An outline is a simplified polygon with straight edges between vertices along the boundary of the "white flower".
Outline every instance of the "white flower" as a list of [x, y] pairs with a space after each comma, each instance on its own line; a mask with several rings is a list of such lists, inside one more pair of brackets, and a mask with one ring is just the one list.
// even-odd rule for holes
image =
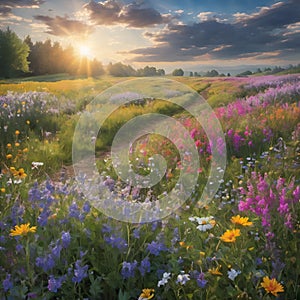
[[227, 272], [228, 276], [228, 278], [232, 280], [232, 281], [242, 272], [238, 270], [237, 272], [235, 269], [231, 269], [231, 270]]
[[34, 162], [36, 161], [32, 162], [32, 169], [39, 169], [37, 168], [44, 165], [44, 163], [42, 162]]
[[214, 217], [210, 216], [208, 217], [190, 217], [189, 220], [193, 222], [194, 221], [196, 221], [198, 224], [197, 229], [204, 232], [208, 230], [213, 228], [215, 224]]
[[177, 281], [175, 282], [182, 284], [180, 285], [185, 285], [187, 281], [191, 280], [190, 279], [190, 275], [188, 274], [179, 274], [177, 277]]
[[162, 279], [159, 281], [157, 286], [160, 287], [160, 286], [164, 286], [168, 281], [171, 277], [171, 273], [169, 273], [165, 272], [163, 275]]

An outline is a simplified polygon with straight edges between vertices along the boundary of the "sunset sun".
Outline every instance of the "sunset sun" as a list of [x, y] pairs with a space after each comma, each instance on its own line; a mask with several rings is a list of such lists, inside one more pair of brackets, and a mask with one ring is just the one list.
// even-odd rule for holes
[[91, 51], [90, 48], [84, 45], [83, 45], [79, 47], [79, 53], [81, 56], [88, 57], [91, 55]]

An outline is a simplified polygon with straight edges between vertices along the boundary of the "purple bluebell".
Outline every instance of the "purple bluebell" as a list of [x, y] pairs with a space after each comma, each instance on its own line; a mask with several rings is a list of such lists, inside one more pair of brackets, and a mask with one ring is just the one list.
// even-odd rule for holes
[[166, 246], [162, 243], [160, 242], [152, 241], [151, 243], [147, 245], [147, 249], [150, 253], [151, 254], [156, 255], [154, 256], [158, 256], [159, 255], [161, 251], [166, 251], [168, 250]]
[[2, 282], [2, 285], [5, 292], [9, 291], [13, 286], [13, 281], [11, 279], [11, 274], [8, 274], [7, 272], [6, 277]]
[[67, 277], [63, 276], [56, 278], [52, 275], [50, 275], [48, 281], [48, 289], [50, 292], [54, 292], [55, 293], [61, 288], [62, 284], [65, 280], [65, 278]]
[[205, 275], [202, 271], [201, 274], [200, 272], [196, 280], [197, 281], [197, 285], [201, 288], [205, 288], [206, 285], [208, 281], [206, 280], [205, 279]]
[[85, 278], [88, 276], [88, 272], [87, 274], [88, 269], [88, 265], [81, 266], [82, 262], [82, 260], [77, 260], [75, 263], [74, 276], [72, 278], [72, 282], [79, 283]]
[[108, 236], [104, 237], [105, 242], [109, 245], [122, 251], [126, 250], [128, 245], [126, 241], [121, 237], [118, 237], [113, 234], [110, 236]]
[[53, 258], [58, 259], [60, 258], [60, 254], [62, 249], [62, 246], [59, 244], [56, 245], [52, 248], [51, 253]]
[[83, 206], [82, 208], [83, 212], [87, 213], [86, 214], [90, 212], [91, 208], [91, 206], [89, 202], [87, 201], [86, 201]]
[[61, 237], [61, 243], [63, 248], [65, 249], [69, 247], [71, 240], [71, 236], [69, 232], [67, 232], [63, 231]]
[[150, 272], [150, 268], [151, 266], [150, 261], [148, 257], [147, 257], [145, 258], [141, 261], [139, 268], [138, 266], [138, 268], [142, 276], [145, 276], [145, 274]]
[[132, 263], [124, 261], [122, 265], [122, 267], [121, 274], [124, 279], [127, 279], [135, 276], [135, 272], [137, 265], [138, 264], [136, 260]]
[[69, 207], [69, 217], [72, 217], [78, 219], [80, 218], [80, 211], [77, 204], [74, 201]]
[[43, 257], [37, 257], [36, 260], [36, 266], [41, 268], [46, 272], [54, 268], [55, 264], [55, 262], [51, 254], [49, 254]]

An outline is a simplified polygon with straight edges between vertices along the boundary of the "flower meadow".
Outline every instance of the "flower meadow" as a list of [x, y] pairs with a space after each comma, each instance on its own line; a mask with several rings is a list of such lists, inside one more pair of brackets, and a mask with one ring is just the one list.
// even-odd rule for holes
[[[79, 113], [79, 106], [64, 96], [43, 92], [6, 93], [0, 97], [0, 159], [0, 299], [116, 299], [121, 300], [140, 299], [300, 299], [300, 259], [298, 251], [300, 240], [300, 186], [299, 182], [300, 152], [300, 75], [221, 79], [215, 80], [208, 89], [218, 85], [238, 86], [238, 92], [230, 96], [230, 100], [214, 106], [214, 111], [221, 123], [225, 136], [225, 144], [216, 137], [209, 141], [200, 125], [190, 116], [177, 110], [172, 110], [172, 116], [182, 123], [195, 143], [200, 159], [199, 178], [194, 192], [184, 205], [164, 219], [150, 223], [140, 224], [125, 223], [106, 216], [95, 208], [82, 191], [92, 184], [83, 173], [76, 178], [67, 175], [61, 165], [68, 162], [68, 148], [72, 141], [72, 129]], [[161, 181], [152, 188], [133, 187], [127, 182], [122, 182], [114, 170], [110, 157], [103, 152], [97, 163], [101, 179], [98, 188], [107, 190], [103, 195], [106, 201], [113, 201], [117, 197], [130, 202], [152, 202], [171, 191], [176, 184], [184, 160], [190, 160], [189, 152], [182, 158], [171, 142], [158, 135], [151, 134], [137, 140], [132, 146], [129, 159], [134, 169], [141, 175], [149, 173], [154, 156], [159, 153], [166, 158], [167, 171]], [[227, 167], [218, 171], [225, 176], [217, 177], [220, 187], [209, 203], [199, 201], [211, 166], [213, 142], [221, 153], [227, 149]], [[147, 107], [132, 104], [122, 110], [142, 113]], [[113, 119], [115, 123], [119, 123], [118, 113]], [[176, 129], [170, 129], [176, 138]]]

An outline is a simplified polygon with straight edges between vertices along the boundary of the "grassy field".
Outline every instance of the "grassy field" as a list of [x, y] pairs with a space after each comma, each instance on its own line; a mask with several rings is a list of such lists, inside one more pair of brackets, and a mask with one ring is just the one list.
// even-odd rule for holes
[[[117, 97], [129, 98], [135, 96], [116, 86], [118, 93], [93, 104], [94, 99], [108, 88], [131, 78], [120, 78], [105, 76], [97, 78], [77, 78], [62, 74], [52, 76], [29, 77], [21, 80], [1, 81], [0, 86], [0, 229], [0, 299], [116, 299], [120, 300], [139, 299], [298, 299], [300, 295], [299, 221], [300, 207], [299, 167], [300, 163], [300, 75], [267, 76], [239, 78], [166, 77], [186, 85], [205, 98], [214, 111], [205, 117], [207, 129], [215, 117], [219, 120], [225, 139], [212, 135], [209, 139], [202, 125], [190, 114], [165, 99], [156, 98], [107, 107], [107, 99], [117, 101]], [[136, 176], [146, 176], [159, 171], [159, 166], [154, 163], [158, 153], [164, 157], [166, 171], [155, 185], [143, 187], [130, 181], [123, 181], [115, 168], [120, 162], [112, 161], [109, 150], [118, 130], [135, 117], [151, 113], [170, 117], [177, 122], [165, 128], [169, 138], [159, 134], [146, 134], [131, 144], [128, 160]], [[72, 151], [74, 131], [84, 111], [92, 126], [86, 127], [77, 145], [81, 150], [90, 149], [90, 144], [95, 142], [96, 164], [99, 174], [87, 178], [82, 174], [65, 174], [72, 166]], [[123, 207], [122, 214], [130, 214], [128, 207], [146, 206], [146, 211], [158, 216], [160, 210], [171, 211], [167, 217], [148, 223], [128, 223], [109, 217], [96, 205], [99, 201], [109, 208]], [[100, 132], [92, 132], [94, 119], [113, 107], [118, 107], [104, 122]], [[184, 196], [183, 187], [193, 182], [193, 174], [198, 174], [191, 193], [183, 205], [174, 209], [177, 199]], [[208, 182], [211, 170], [218, 166], [218, 161], [213, 157], [215, 153], [226, 156], [226, 166], [216, 168], [212, 182]], [[218, 188], [209, 198], [203, 199], [207, 186], [217, 184]], [[164, 197], [174, 191], [174, 203], [167, 202]], [[169, 99], [182, 96], [180, 91], [175, 93], [170, 88]], [[192, 143], [194, 151], [185, 148], [189, 139]], [[138, 81], [138, 87], [147, 94], [147, 85], [141, 86]], [[198, 166], [193, 160], [192, 151], [197, 153]], [[154, 125], [145, 122], [145, 129], [151, 129]], [[186, 134], [179, 135], [181, 125]]]

